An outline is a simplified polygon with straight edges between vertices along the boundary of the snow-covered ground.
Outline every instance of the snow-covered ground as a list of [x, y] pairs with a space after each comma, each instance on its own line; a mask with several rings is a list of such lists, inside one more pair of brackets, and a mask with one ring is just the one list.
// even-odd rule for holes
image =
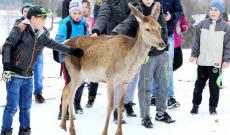
[[[151, 115], [154, 127], [153, 129], [147, 129], [140, 125], [141, 119], [139, 113], [139, 108], [137, 94], [137, 90], [136, 90], [134, 102], [138, 105], [134, 105], [134, 110], [139, 116], [135, 118], [127, 118], [124, 113], [124, 118], [127, 122], [127, 124], [123, 125], [123, 131], [124, 135], [185, 135], [227, 135], [229, 131], [230, 117], [230, 109], [229, 105], [230, 101], [230, 83], [230, 68], [223, 70], [223, 81], [224, 89], [220, 89], [220, 99], [218, 109], [217, 107], [218, 114], [213, 116], [209, 116], [208, 105], [209, 92], [207, 86], [206, 87], [203, 94], [203, 101], [200, 107], [199, 114], [197, 115], [192, 115], [189, 113], [192, 106], [191, 100], [196, 76], [196, 65], [188, 62], [190, 50], [183, 50], [184, 54], [184, 65], [174, 74], [175, 80], [175, 98], [181, 103], [181, 107], [176, 109], [168, 110], [169, 113], [176, 122], [172, 124], [167, 124], [160, 122], [154, 121], [156, 110], [155, 112], [155, 107], [151, 107]], [[52, 51], [48, 49], [44, 49], [44, 87], [43, 94], [46, 99], [47, 97], [46, 103], [42, 104], [38, 104], [33, 101], [31, 112], [31, 121], [32, 135], [67, 135], [68, 133], [59, 128], [60, 121], [57, 118], [61, 94], [64, 83], [63, 79], [59, 77], [60, 65], [54, 62], [52, 58]], [[83, 91], [82, 104], [85, 113], [81, 115], [76, 115], [75, 126], [78, 135], [100, 135], [104, 126], [107, 102], [106, 84], [99, 84], [97, 97], [93, 108], [88, 109], [84, 107], [87, 101], [88, 92], [87, 88]], [[6, 94], [5, 85], [3, 81], [0, 81], [0, 127], [1, 125], [4, 107], [1, 107], [5, 104]], [[13, 127], [15, 135], [17, 134], [19, 126], [18, 113], [14, 117]], [[115, 134], [116, 126], [112, 121], [112, 115], [111, 117], [109, 130], [109, 134]], [[55, 25], [54, 29], [51, 33], [51, 37], [54, 37], [58, 26]], [[0, 73], [2, 73], [2, 64], [0, 64]], [[1, 54], [0, 59], [1, 61]]]
[[[188, 58], [190, 50], [184, 50], [184, 65], [179, 70], [175, 72], [175, 96], [181, 104], [181, 107], [173, 110], [168, 110], [169, 113], [177, 122], [172, 124], [167, 124], [160, 122], [154, 121], [155, 113], [155, 107], [151, 107], [151, 114], [154, 127], [153, 129], [147, 129], [140, 125], [141, 119], [140, 117], [133, 118], [128, 118], [124, 115], [127, 124], [123, 125], [123, 131], [124, 135], [175, 135], [181, 134], [194, 135], [223, 135], [228, 134], [230, 119], [230, 109], [229, 105], [230, 87], [230, 69], [223, 70], [223, 80], [224, 88], [220, 92], [220, 96], [219, 107], [217, 108], [218, 114], [214, 116], [209, 116], [208, 105], [208, 101], [209, 93], [207, 87], [205, 88], [203, 101], [198, 115], [191, 115], [189, 112], [191, 108], [192, 104], [191, 104], [194, 81], [196, 77], [196, 65], [194, 64], [188, 63]], [[69, 134], [59, 128], [60, 121], [57, 120], [57, 117], [61, 94], [61, 90], [64, 84], [63, 79], [59, 77], [59, 72], [60, 66], [52, 60], [52, 51], [46, 48], [44, 51], [45, 56], [44, 75], [44, 89], [43, 93], [45, 97], [49, 99], [43, 104], [38, 104], [34, 102], [33, 103], [31, 111], [31, 121], [32, 135], [62, 135]], [[106, 88], [106, 84], [99, 84], [98, 94], [94, 105], [91, 109], [84, 108], [84, 114], [76, 116], [75, 124], [78, 135], [97, 135], [101, 134], [104, 125], [107, 103]], [[3, 105], [5, 104], [6, 91], [4, 82], [0, 81], [0, 104]], [[18, 112], [14, 118], [13, 126], [15, 135], [17, 133], [19, 125], [18, 118]], [[109, 134], [115, 134], [116, 125], [112, 121], [112, 116], [109, 130]], [[135, 112], [140, 116], [137, 95], [137, 89], [134, 102], [138, 104], [134, 106]], [[82, 100], [82, 106], [84, 107], [86, 103], [88, 90], [85, 88]], [[0, 107], [0, 121], [2, 121], [2, 116], [4, 107]], [[2, 65], [0, 65], [0, 69], [2, 70]]]

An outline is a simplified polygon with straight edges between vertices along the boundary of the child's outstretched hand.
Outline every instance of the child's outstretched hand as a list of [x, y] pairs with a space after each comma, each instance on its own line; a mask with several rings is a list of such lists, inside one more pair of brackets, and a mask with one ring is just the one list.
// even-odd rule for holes
[[195, 62], [196, 61], [196, 57], [190, 57], [189, 60], [191, 63]]
[[224, 69], [228, 67], [229, 65], [229, 63], [225, 62], [223, 62], [222, 67], [222, 69]]

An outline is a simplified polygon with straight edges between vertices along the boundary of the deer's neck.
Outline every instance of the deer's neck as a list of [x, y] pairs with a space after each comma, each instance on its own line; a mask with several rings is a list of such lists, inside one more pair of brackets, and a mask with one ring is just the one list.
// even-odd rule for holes
[[129, 54], [128, 57], [129, 63], [130, 61], [132, 65], [131, 69], [132, 67], [135, 68], [139, 68], [141, 64], [143, 64], [145, 58], [146, 58], [151, 47], [151, 45], [148, 45], [147, 42], [146, 42], [142, 39], [142, 35], [140, 29], [137, 33], [137, 35], [135, 39], [136, 40], [134, 45]]

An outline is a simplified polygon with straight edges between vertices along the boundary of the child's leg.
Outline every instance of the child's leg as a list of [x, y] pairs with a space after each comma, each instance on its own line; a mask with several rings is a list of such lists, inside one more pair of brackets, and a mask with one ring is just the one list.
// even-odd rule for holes
[[41, 51], [38, 55], [37, 59], [34, 66], [34, 94], [37, 95], [42, 93], [43, 87], [43, 54]]
[[98, 87], [98, 83], [90, 82], [89, 86], [88, 90], [89, 88], [89, 92], [88, 95], [91, 96], [97, 97], [96, 96]]
[[17, 111], [19, 103], [20, 95], [19, 93], [20, 89], [21, 85], [22, 87], [23, 82], [22, 82], [23, 80], [19, 78], [13, 77], [10, 79], [12, 80], [7, 83], [6, 84], [7, 96], [6, 100], [7, 100], [3, 115], [2, 122], [2, 128], [1, 132], [12, 132], [12, 127], [13, 117]]
[[75, 94], [74, 101], [75, 104], [78, 103], [80, 104], [82, 95], [83, 93], [83, 91], [85, 83], [83, 83], [78, 89]]
[[20, 96], [19, 107], [20, 111], [19, 113], [20, 129], [23, 130], [30, 129], [30, 110], [32, 102], [32, 98], [33, 84], [33, 79], [31, 78], [29, 79], [23, 79], [24, 81], [24, 85], [21, 87], [20, 92]]
[[195, 105], [200, 105], [200, 104], [202, 100], [202, 93], [204, 88], [209, 75], [208, 74], [208, 67], [204, 66], [198, 66], [197, 71], [197, 79], [195, 83], [195, 86], [193, 94], [193, 98], [192, 103]]
[[217, 107], [219, 99], [219, 88], [221, 80], [219, 79], [221, 75], [220, 70], [219, 68], [211, 67], [210, 68], [209, 72], [210, 70], [209, 83], [209, 89], [210, 93], [209, 104], [210, 107]]

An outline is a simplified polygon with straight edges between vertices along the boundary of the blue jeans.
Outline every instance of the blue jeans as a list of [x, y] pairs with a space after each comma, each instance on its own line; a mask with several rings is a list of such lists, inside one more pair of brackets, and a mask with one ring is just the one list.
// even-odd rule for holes
[[[173, 98], [174, 94], [174, 90], [173, 75], [173, 67], [174, 51], [174, 38], [173, 36], [169, 36], [168, 38], [169, 48], [169, 79], [168, 77], [169, 81], [169, 88], [168, 97], [172, 96]], [[156, 94], [156, 84], [154, 79], [152, 83], [153, 86], [152, 89], [153, 87], [152, 92], [152, 96], [155, 96]]]
[[170, 98], [171, 95], [173, 98], [174, 94], [174, 86], [173, 71], [173, 66], [174, 52], [174, 37], [172, 36], [168, 36], [169, 50], [169, 93], [168, 93]]
[[41, 51], [38, 55], [37, 59], [34, 66], [34, 94], [36, 95], [42, 93], [43, 87], [43, 54]]
[[5, 132], [12, 131], [12, 127], [13, 117], [17, 111], [19, 105], [19, 111], [20, 109], [19, 115], [20, 129], [29, 129], [30, 127], [30, 110], [32, 102], [33, 81], [33, 78], [26, 78], [14, 77], [13, 75], [10, 82], [6, 83], [7, 96], [6, 101], [7, 99], [6, 105], [4, 111], [2, 122], [2, 132]]

